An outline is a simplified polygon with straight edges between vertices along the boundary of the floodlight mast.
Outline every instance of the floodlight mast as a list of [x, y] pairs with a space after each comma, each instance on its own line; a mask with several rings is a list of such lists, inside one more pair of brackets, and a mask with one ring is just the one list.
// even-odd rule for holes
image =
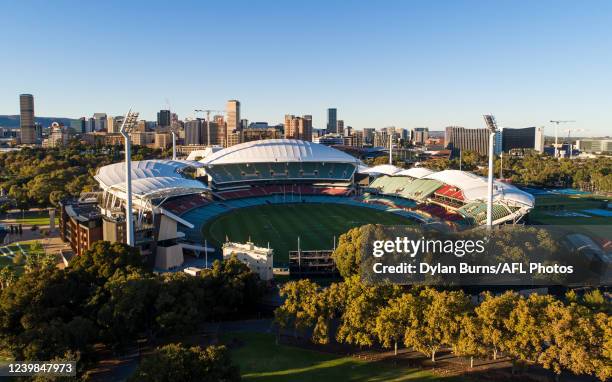
[[177, 160], [176, 143], [176, 136], [178, 129], [177, 123], [173, 121], [171, 123], [170, 130], [172, 137], [172, 160]]
[[494, 151], [495, 139], [497, 131], [497, 124], [494, 115], [484, 115], [485, 122], [489, 131], [489, 137], [488, 180], [487, 203], [486, 226], [488, 230], [491, 230], [492, 226], [493, 193], [493, 177]]
[[558, 148], [558, 130], [559, 124], [577, 122], [574, 120], [550, 120], [550, 123], [554, 123], [555, 125], [555, 138], [554, 157], [556, 158], [560, 158]]
[[125, 140], [125, 167], [126, 181], [125, 179], [126, 187], [126, 214], [125, 218], [126, 222], [126, 243], [130, 246], [134, 246], [134, 227], [132, 205], [132, 193], [131, 164], [131, 143], [129, 134], [136, 124], [139, 113], [137, 112], [132, 112], [131, 107], [130, 109], [124, 118], [121, 126], [120, 131]]

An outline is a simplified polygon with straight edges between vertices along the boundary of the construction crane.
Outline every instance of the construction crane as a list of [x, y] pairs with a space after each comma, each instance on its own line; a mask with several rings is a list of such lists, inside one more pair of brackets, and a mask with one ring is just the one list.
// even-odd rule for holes
[[207, 146], [209, 147], [211, 146], [210, 137], [211, 137], [210, 130], [210, 114], [211, 112], [218, 113], [222, 113], [226, 112], [222, 110], [204, 109], [198, 109], [194, 110], [197, 114], [199, 112], [203, 113], [206, 113], [207, 136]]
[[550, 123], [554, 123], [555, 125], [555, 147], [554, 154], [555, 158], [559, 158], [558, 145], [558, 130], [559, 124], [566, 123], [570, 123], [577, 122], [574, 120], [550, 120]]
[[578, 129], [569, 129], [565, 130], [568, 134], [567, 133], [567, 138], [566, 140], [568, 144], [569, 148], [569, 159], [572, 159], [573, 146], [570, 139], [571, 133], [572, 131], [576, 133], [583, 132], [587, 130], [580, 128]]

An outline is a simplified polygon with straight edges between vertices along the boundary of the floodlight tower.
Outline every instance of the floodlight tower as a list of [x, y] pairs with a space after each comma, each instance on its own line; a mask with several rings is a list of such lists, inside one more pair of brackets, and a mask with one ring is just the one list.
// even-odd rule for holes
[[175, 121], [171, 121], [170, 131], [172, 136], [172, 160], [176, 160], [177, 159], [176, 150], [176, 136], [179, 128], [177, 123]]
[[129, 134], [133, 129], [137, 122], [139, 112], [132, 112], [131, 107], [130, 109], [124, 118], [121, 126], [120, 131], [125, 140], [125, 152], [126, 200], [126, 241], [129, 246], [134, 246], [134, 225], [132, 213], [132, 191], [131, 168], [131, 143]]
[[392, 165], [393, 165], [393, 140], [392, 133], [390, 133], [389, 136], [389, 164]]
[[207, 135], [207, 146], [209, 147], [211, 146], [210, 137], [211, 136], [210, 131], [210, 114], [211, 112], [220, 113], [224, 113], [224, 111], [222, 110], [202, 109], [196, 109], [195, 112], [199, 112], [206, 113], [206, 117]]
[[485, 122], [489, 131], [489, 137], [488, 180], [487, 205], [486, 224], [489, 231], [492, 227], [492, 220], [493, 198], [493, 179], [494, 149], [495, 139], [497, 131], [497, 124], [494, 115], [484, 115]]
[[557, 158], [559, 157], [558, 148], [558, 130], [559, 124], [577, 122], [573, 120], [550, 120], [550, 123], [554, 123], [555, 125], [555, 140], [554, 157]]

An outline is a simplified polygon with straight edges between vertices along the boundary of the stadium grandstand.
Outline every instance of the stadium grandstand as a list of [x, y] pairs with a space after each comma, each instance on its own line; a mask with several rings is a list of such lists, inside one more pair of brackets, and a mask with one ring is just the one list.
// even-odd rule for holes
[[332, 183], [350, 186], [357, 167], [361, 162], [357, 159], [345, 153], [327, 146], [305, 141], [285, 139], [271, 139], [242, 143], [214, 153], [201, 161], [204, 167], [200, 170], [209, 180], [212, 188], [217, 190], [230, 188], [243, 184], [315, 183]]
[[[486, 211], [487, 183], [486, 179], [474, 174], [457, 170], [447, 170], [436, 172], [420, 168], [414, 168], [375, 178], [366, 190], [369, 195], [389, 196], [411, 200], [418, 202], [417, 210], [428, 216], [435, 216], [447, 221], [458, 221], [463, 219], [469, 225], [482, 225], [486, 220]], [[523, 191], [509, 184], [496, 181], [494, 185], [493, 224], [499, 224], [508, 222], [516, 223], [534, 207], [534, 197], [530, 194]]]
[[[454, 170], [436, 172], [423, 168], [402, 169], [387, 165], [367, 168], [357, 159], [343, 152], [327, 146], [298, 140], [276, 139], [249, 142], [212, 152], [199, 161], [153, 160], [132, 162], [133, 203], [136, 244], [158, 270], [178, 269], [183, 263], [183, 250], [193, 253], [214, 252], [214, 248], [207, 246], [204, 227], [222, 215], [244, 208], [272, 205], [313, 203], [365, 207], [397, 215], [404, 219], [426, 223], [442, 224], [456, 230], [483, 224], [486, 218], [486, 200], [487, 184], [485, 179], [470, 173]], [[100, 168], [95, 176], [102, 190], [98, 197], [104, 240], [125, 242], [125, 214], [126, 192], [124, 163], [117, 163]], [[534, 197], [506, 183], [496, 182], [494, 188], [494, 224], [517, 223], [534, 205]], [[356, 176], [369, 178], [369, 184], [365, 185], [356, 181]]]

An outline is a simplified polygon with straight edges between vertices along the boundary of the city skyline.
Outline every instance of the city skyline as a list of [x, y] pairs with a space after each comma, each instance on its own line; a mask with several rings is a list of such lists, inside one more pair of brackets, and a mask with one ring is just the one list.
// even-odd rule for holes
[[[406, 128], [424, 126], [441, 131], [445, 126], [484, 127], [481, 114], [494, 113], [502, 127], [544, 126], [546, 135], [554, 134], [550, 119], [570, 119], [578, 121], [570, 127], [586, 129], [583, 135], [602, 136], [612, 133], [609, 90], [612, 76], [606, 68], [612, 63], [612, 57], [603, 40], [612, 31], [611, 2], [590, 2], [588, 8], [571, 2], [555, 2], [486, 4], [462, 1], [431, 4], [412, 3], [350, 4], [335, 2], [281, 5], [265, 2], [256, 6], [242, 1], [233, 4], [151, 3], [145, 8], [113, 2], [102, 4], [23, 2], [2, 5], [7, 16], [7, 52], [19, 52], [19, 58], [0, 61], [4, 90], [0, 95], [0, 114], [19, 114], [18, 94], [34, 94], [37, 116], [78, 118], [100, 112], [120, 116], [132, 105], [146, 120], [154, 120], [158, 110], [169, 108], [183, 118], [195, 116], [194, 108], [223, 109], [227, 99], [241, 100], [240, 115], [251, 121], [283, 122], [284, 114], [313, 115], [313, 127], [326, 128], [327, 108], [338, 108], [337, 119], [357, 129], [390, 126]], [[286, 60], [290, 50], [301, 51], [305, 60]], [[289, 28], [295, 21], [292, 14], [308, 22], [301, 28]]]

